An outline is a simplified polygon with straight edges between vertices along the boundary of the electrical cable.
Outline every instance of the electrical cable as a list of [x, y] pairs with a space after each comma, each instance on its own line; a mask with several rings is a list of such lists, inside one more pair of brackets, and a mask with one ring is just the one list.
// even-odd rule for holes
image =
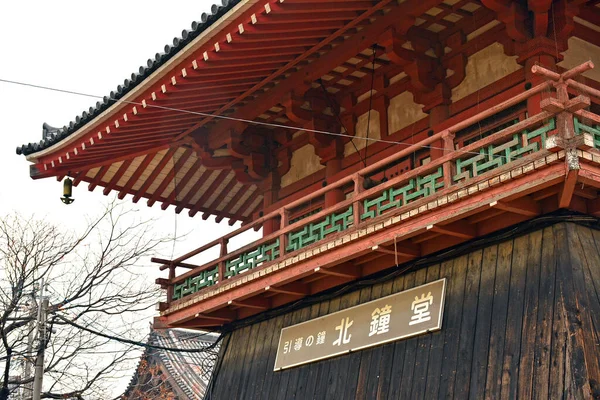
[[369, 100], [369, 108], [367, 116], [367, 124], [366, 133], [365, 137], [367, 141], [364, 147], [364, 153], [365, 167], [367, 167], [367, 162], [368, 152], [367, 154], [368, 147], [368, 143], [370, 127], [371, 120], [370, 120], [372, 108], [373, 94], [374, 85], [375, 79], [375, 66], [376, 54], [375, 45], [373, 45], [372, 50], [373, 56], [372, 63], [371, 80], [371, 84]]
[[[357, 139], [394, 145], [411, 146], [416, 143], [412, 143], [375, 138], [357, 137], [348, 134], [332, 132], [320, 130], [303, 128], [289, 125], [264, 122], [207, 113], [150, 104], [146, 104], [146, 108], [154, 108], [162, 110], [178, 112], [212, 118], [228, 120], [256, 125], [314, 133], [353, 139]], [[63, 93], [95, 98], [103, 98], [103, 96], [93, 95], [80, 92], [61, 89], [0, 78], [0, 82], [18, 85]], [[118, 99], [110, 99], [116, 103], [121, 103], [142, 106], [144, 104], [136, 102]], [[480, 152], [472, 151], [462, 151], [456, 148], [455, 152], [462, 154], [480, 155]], [[444, 148], [431, 145], [421, 145], [420, 148], [444, 150]], [[508, 156], [498, 155], [494, 154], [496, 158], [508, 159]]]
[[154, 345], [133, 340], [116, 336], [106, 334], [81, 325], [62, 316], [55, 313], [55, 317], [74, 327], [92, 334], [111, 340], [140, 347], [182, 353], [201, 353], [215, 348], [227, 332], [228, 331], [223, 331], [219, 337], [215, 341], [215, 342], [201, 348], [195, 349], [186, 349], [167, 347], [158, 345]]
[[[322, 79], [319, 79], [318, 81], [325, 95], [325, 97], [332, 111], [332, 113], [335, 112], [335, 116], [346, 134], [349, 132], [346, 127], [341, 118], [339, 112], [340, 106], [333, 103], [333, 99], [329, 95], [325, 87]], [[354, 141], [355, 136], [349, 135], [352, 136], [350, 141], [359, 157], [362, 163], [366, 166], [366, 160], [363, 159]], [[337, 112], [334, 111], [338, 110]]]

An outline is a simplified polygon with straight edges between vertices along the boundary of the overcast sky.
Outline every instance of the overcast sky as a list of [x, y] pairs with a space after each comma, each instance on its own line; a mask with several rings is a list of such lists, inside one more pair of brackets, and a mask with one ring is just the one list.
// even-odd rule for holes
[[[169, 1], [147, 0], [142, 2], [126, 0], [78, 1], [74, 0], [32, 1], [20, 0], [0, 2], [0, 78], [104, 96], [113, 90], [156, 53], [160, 51], [185, 29], [189, 29], [193, 19], [199, 20], [202, 12], [208, 12], [214, 0], [173, 0]], [[57, 127], [67, 125], [78, 114], [95, 104], [95, 99], [18, 86], [0, 82], [0, 165], [3, 177], [0, 189], [0, 210], [2, 215], [15, 211], [25, 215], [33, 214], [69, 229], [78, 229], [86, 215], [97, 213], [107, 201], [100, 187], [89, 193], [86, 182], [74, 189], [75, 204], [66, 206], [61, 203], [62, 185], [53, 178], [34, 181], [29, 177], [29, 165], [24, 156], [17, 156], [15, 152], [17, 146], [41, 139], [43, 121]], [[176, 244], [175, 257], [218, 237], [230, 230], [226, 219], [218, 225], [210, 220], [202, 221], [200, 212], [191, 220], [184, 211], [175, 219], [174, 207], [162, 212], [159, 202], [149, 209], [143, 199], [138, 206], [144, 216], [161, 218], [156, 225], [156, 233], [173, 235], [177, 225], [177, 234], [191, 232], [184, 241]], [[154, 280], [157, 268], [152, 268], [148, 278]], [[170, 250], [160, 256], [170, 256]], [[129, 197], [124, 201], [133, 205]]]

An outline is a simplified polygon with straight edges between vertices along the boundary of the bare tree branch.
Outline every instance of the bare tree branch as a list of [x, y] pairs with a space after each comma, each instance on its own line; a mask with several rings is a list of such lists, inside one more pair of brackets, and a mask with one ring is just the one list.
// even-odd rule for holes
[[[14, 371], [22, 371], [26, 362], [33, 363], [41, 337], [35, 325], [38, 303], [36, 299], [43, 281], [50, 304], [48, 312], [50, 319], [47, 328], [44, 386], [43, 398], [106, 399], [110, 383], [123, 375], [126, 366], [131, 367], [141, 352], [133, 350], [131, 345], [93, 334], [97, 331], [110, 332], [114, 336], [141, 339], [144, 333], [135, 328], [135, 322], [157, 302], [160, 294], [155, 285], [146, 279], [141, 263], [171, 238], [156, 238], [151, 235], [152, 221], [139, 221], [134, 213], [110, 203], [99, 216], [89, 220], [80, 234], [65, 232], [44, 221], [15, 214], [0, 217], [0, 365], [3, 369], [0, 379], [0, 400], [6, 400], [10, 394], [8, 385], [22, 391], [33, 378], [15, 374]], [[27, 345], [31, 338], [35, 339], [33, 345]]]

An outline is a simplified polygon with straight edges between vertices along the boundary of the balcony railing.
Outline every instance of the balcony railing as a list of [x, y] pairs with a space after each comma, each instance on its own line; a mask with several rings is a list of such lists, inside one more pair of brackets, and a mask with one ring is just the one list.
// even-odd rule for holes
[[[475, 178], [515, 161], [536, 158], [538, 152], [545, 151], [547, 138], [556, 134], [557, 119], [567, 111], [575, 113], [574, 122], [575, 135], [584, 132], [593, 135], [595, 148], [600, 148], [600, 116], [582, 109], [589, 104], [589, 99], [579, 96], [570, 100], [573, 106], [567, 110], [552, 106], [554, 98], [545, 100], [544, 111], [524, 119], [513, 118], [498, 131], [484, 132], [479, 140], [470, 140], [461, 148], [456, 149], [455, 134], [549, 89], [553, 88], [558, 78], [548, 71], [541, 73], [551, 79], [491, 108], [464, 120], [359, 171], [267, 214], [259, 219], [172, 261], [154, 260], [165, 264], [160, 269], [169, 269], [169, 280], [162, 279], [158, 282], [166, 288], [169, 302], [183, 299], [208, 287], [220, 286], [230, 279], [245, 272], [286, 257], [291, 257], [310, 246], [320, 243], [326, 238], [367, 225], [383, 214], [397, 212], [412, 202], [434, 196], [438, 192], [453, 188], [465, 187]], [[365, 180], [417, 151], [442, 141], [444, 155], [426, 164], [367, 189], [364, 184]], [[348, 193], [345, 200], [292, 223], [289, 218], [291, 212], [320, 198], [332, 190], [343, 190]], [[233, 238], [249, 230], [260, 227], [267, 221], [276, 219], [280, 222], [279, 230], [235, 251], [228, 251], [227, 244]], [[201, 266], [186, 264], [187, 260], [217, 246], [220, 246], [220, 258]], [[567, 87], [600, 99], [600, 91], [570, 80], [565, 79], [563, 90]], [[175, 267], [191, 268], [188, 272], [175, 277]], [[572, 70], [577, 72], [594, 67], [590, 62]], [[565, 78], [570, 77], [569, 71], [561, 76]]]

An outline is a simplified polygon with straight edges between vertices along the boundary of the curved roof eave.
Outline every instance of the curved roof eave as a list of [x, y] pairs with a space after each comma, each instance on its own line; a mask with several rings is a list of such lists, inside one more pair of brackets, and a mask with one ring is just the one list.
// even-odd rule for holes
[[146, 89], [162, 76], [163, 72], [212, 38], [215, 31], [228, 22], [230, 16], [242, 11], [257, 2], [257, 0], [221, 0], [221, 5], [214, 4], [211, 8], [211, 14], [203, 13], [200, 21], [193, 21], [191, 31], [183, 30], [181, 38], [174, 38], [173, 45], [165, 45], [165, 53], [157, 53], [153, 59], [149, 59], [146, 66], [141, 66], [138, 73], [132, 73], [132, 79], [126, 79], [123, 85], [119, 85], [116, 91], [112, 91], [109, 96], [105, 96], [102, 102], [97, 102], [95, 106], [85, 111], [67, 126], [55, 130], [44, 123], [42, 141], [27, 144], [17, 147], [16, 153], [25, 155], [28, 161], [35, 162], [41, 157], [67, 146], [89, 132], [94, 124], [100, 123], [106, 118], [124, 101], [132, 101], [141, 92]]

